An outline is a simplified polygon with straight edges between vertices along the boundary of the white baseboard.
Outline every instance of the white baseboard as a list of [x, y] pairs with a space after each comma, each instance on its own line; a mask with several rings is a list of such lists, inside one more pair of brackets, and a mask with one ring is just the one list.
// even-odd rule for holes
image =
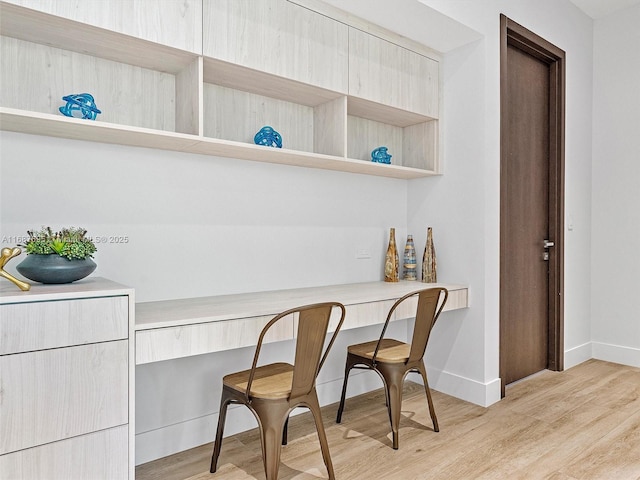
[[592, 358], [635, 367], [640, 367], [640, 348], [636, 348], [597, 342], [592, 342]]
[[[205, 444], [213, 441], [218, 415], [214, 413], [142, 433], [136, 434], [136, 465], [138, 465]], [[488, 406], [500, 400], [500, 378], [487, 383], [483, 383], [446, 372], [429, 369], [428, 374], [432, 388], [446, 394], [483, 406]], [[254, 428], [258, 424], [248, 409], [240, 406], [233, 406], [228, 410], [225, 428], [225, 436], [231, 435]], [[349, 378], [347, 398], [383, 387], [380, 378], [373, 372], [353, 372]], [[342, 378], [318, 385], [319, 400], [321, 405], [328, 405], [339, 401], [342, 387]], [[408, 380], [422, 383], [419, 374], [410, 374]], [[301, 409], [293, 414], [303, 413], [307, 409]]]
[[433, 371], [429, 369], [428, 374], [431, 387], [438, 391], [475, 404], [486, 407], [501, 400], [501, 383], [500, 378], [496, 378], [486, 383], [480, 382], [444, 371]]
[[568, 369], [586, 361], [593, 358], [592, 351], [592, 342], [588, 342], [578, 346], [564, 351], [564, 370]]

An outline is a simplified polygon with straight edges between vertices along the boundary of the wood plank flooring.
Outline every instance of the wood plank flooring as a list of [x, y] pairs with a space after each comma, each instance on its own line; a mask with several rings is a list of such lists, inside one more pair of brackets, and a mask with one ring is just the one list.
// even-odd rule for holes
[[[640, 480], [640, 369], [591, 359], [564, 372], [544, 371], [508, 387], [505, 399], [486, 409], [434, 391], [433, 396], [441, 432], [433, 431], [422, 386], [406, 382], [400, 428], [400, 449], [395, 451], [391, 448], [390, 431], [382, 389], [347, 400], [342, 424], [335, 424], [336, 405], [323, 407], [323, 416], [336, 476], [340, 480], [414, 479], [561, 480], [589, 479], [598, 480]], [[208, 473], [212, 445], [208, 444], [136, 467], [136, 480], [227, 480], [264, 479], [258, 430], [253, 430], [224, 439], [217, 473]], [[302, 480], [327, 478], [311, 416], [307, 413], [290, 418], [289, 445], [283, 447], [279, 478]]]

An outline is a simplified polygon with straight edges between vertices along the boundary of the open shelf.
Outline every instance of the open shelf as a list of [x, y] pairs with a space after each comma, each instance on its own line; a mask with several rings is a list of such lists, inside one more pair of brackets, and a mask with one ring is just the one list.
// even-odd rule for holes
[[132, 127], [104, 122], [97, 122], [0, 107], [0, 123], [2, 130], [80, 140], [177, 151], [237, 159], [315, 168], [373, 175], [401, 179], [417, 178], [434, 175], [436, 173], [420, 169], [380, 164], [327, 155], [266, 147], [233, 141], [202, 137], [195, 135], [163, 131], [139, 127]]

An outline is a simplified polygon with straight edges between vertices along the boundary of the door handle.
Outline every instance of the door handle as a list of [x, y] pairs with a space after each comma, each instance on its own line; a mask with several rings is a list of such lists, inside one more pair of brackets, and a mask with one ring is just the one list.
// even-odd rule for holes
[[550, 241], [546, 239], [544, 240], [543, 241], [543, 248], [547, 249], [554, 246], [555, 245], [553, 241]]

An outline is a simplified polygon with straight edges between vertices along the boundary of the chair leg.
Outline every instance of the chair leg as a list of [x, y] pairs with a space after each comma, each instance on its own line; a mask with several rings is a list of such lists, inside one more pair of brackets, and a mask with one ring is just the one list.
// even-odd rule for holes
[[351, 370], [355, 363], [349, 354], [347, 354], [347, 358], [346, 362], [345, 371], [342, 390], [341, 398], [338, 410], [337, 412], [336, 423], [341, 423], [342, 416], [344, 408], [346, 396], [347, 386], [349, 374]]
[[314, 390], [309, 396], [307, 403], [312, 414], [315, 422], [324, 462], [328, 472], [329, 480], [335, 480], [335, 476], [329, 450], [328, 442], [322, 419], [320, 407], [316, 392]]
[[283, 446], [287, 445], [288, 441], [288, 429], [289, 417], [287, 417], [286, 421], [285, 421], [283, 429], [282, 444]]
[[216, 436], [214, 444], [210, 469], [210, 473], [216, 472], [218, 459], [220, 454], [223, 437], [223, 434], [227, 410], [228, 406], [232, 399], [223, 388], [223, 390], [221, 398], [219, 415]]
[[399, 447], [399, 426], [401, 414], [403, 382], [404, 378], [404, 364], [402, 370], [392, 367], [379, 370], [384, 380], [386, 397], [388, 410], [392, 433], [392, 447], [397, 450]]
[[439, 432], [439, 428], [437, 419], [429, 386], [427, 378], [426, 369], [423, 361], [422, 364], [418, 366], [418, 370], [419, 370], [422, 377], [426, 393], [430, 415], [432, 420], [435, 432]]
[[252, 407], [255, 411], [258, 421], [260, 430], [263, 461], [265, 470], [266, 480], [277, 480], [280, 463], [282, 444], [284, 426], [287, 420], [289, 412], [287, 404], [274, 405], [274, 401], [264, 405], [259, 402], [254, 400]]

